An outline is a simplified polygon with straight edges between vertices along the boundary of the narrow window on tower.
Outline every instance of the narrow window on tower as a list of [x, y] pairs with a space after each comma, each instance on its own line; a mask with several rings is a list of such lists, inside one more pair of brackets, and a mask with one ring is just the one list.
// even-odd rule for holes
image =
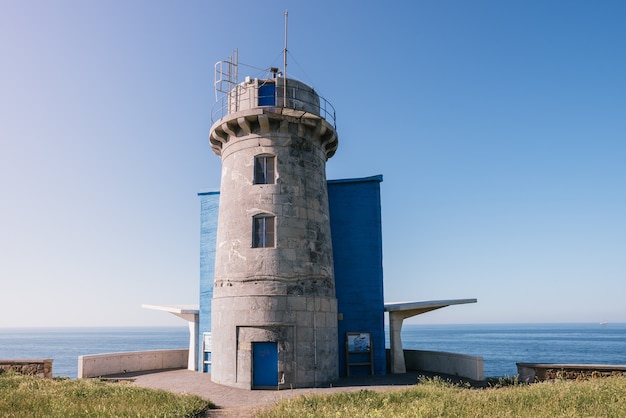
[[254, 184], [275, 184], [275, 157], [270, 155], [261, 155], [255, 157], [254, 166]]
[[253, 228], [252, 247], [255, 248], [274, 247], [274, 231], [275, 217], [267, 214], [261, 214], [253, 217]]

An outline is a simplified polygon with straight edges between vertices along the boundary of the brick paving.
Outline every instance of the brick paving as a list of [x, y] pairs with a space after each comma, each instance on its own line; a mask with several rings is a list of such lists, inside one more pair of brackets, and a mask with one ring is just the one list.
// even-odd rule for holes
[[338, 392], [358, 391], [365, 389], [379, 391], [399, 389], [416, 384], [420, 375], [425, 375], [425, 372], [410, 372], [400, 375], [345, 377], [323, 387], [274, 390], [250, 390], [234, 388], [218, 384], [212, 382], [209, 374], [180, 369], [172, 370], [156, 371], [107, 376], [109, 378], [117, 378], [132, 379], [133, 384], [143, 387], [158, 389], [179, 393], [195, 394], [210, 400], [217, 405], [217, 409], [208, 411], [207, 417], [253, 417], [258, 410], [273, 405], [282, 400], [309, 394], [328, 394]]

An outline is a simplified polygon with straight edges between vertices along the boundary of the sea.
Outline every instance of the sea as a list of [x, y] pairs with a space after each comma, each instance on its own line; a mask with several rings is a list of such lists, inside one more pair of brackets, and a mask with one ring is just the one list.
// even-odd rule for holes
[[[404, 324], [402, 332], [403, 345], [405, 349], [441, 351], [481, 356], [484, 362], [485, 377], [513, 376], [517, 374], [516, 362], [619, 364], [626, 365], [626, 323], [562, 323], [558, 324], [480, 324], [444, 325]], [[123, 327], [119, 328], [0, 328], [0, 359], [35, 358], [53, 358], [53, 376], [76, 378], [79, 355], [159, 349], [187, 348], [189, 343], [189, 332], [187, 327]]]

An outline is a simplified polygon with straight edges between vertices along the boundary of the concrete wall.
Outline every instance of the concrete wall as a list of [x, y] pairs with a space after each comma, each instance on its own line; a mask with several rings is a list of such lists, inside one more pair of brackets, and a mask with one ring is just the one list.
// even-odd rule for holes
[[573, 380], [611, 376], [615, 374], [626, 374], [626, 365], [592, 364], [561, 364], [539, 363], [516, 363], [520, 382], [531, 383], [538, 381], [561, 379], [569, 379]]
[[52, 367], [53, 359], [11, 359], [9, 360], [0, 360], [0, 375], [4, 372], [11, 371], [26, 375], [32, 375], [45, 378], [52, 378]]
[[102, 376], [132, 372], [166, 369], [182, 369], [187, 368], [188, 363], [189, 349], [176, 349], [174, 350], [155, 350], [132, 352], [127, 352], [87, 355], [78, 357], [78, 378], [85, 378]]
[[[233, 113], [248, 110], [259, 106], [259, 95], [262, 102], [278, 108], [284, 108], [302, 110], [309, 112], [315, 115], [320, 115], [320, 98], [315, 92], [313, 88], [297, 80], [292, 79], [288, 79], [287, 88], [287, 94], [284, 96], [284, 78], [281, 77], [267, 80], [253, 79], [241, 83], [229, 93], [229, 113]], [[259, 87], [262, 85], [270, 85], [275, 88], [269, 90], [274, 93], [269, 96], [259, 94]], [[283, 98], [287, 99], [286, 104]]]
[[407, 370], [418, 370], [445, 374], [462, 377], [478, 381], [484, 380], [484, 369], [482, 357], [472, 356], [461, 354], [442, 352], [415, 350], [404, 350], [406, 366]]
[[[384, 305], [382, 255], [382, 236], [380, 186], [382, 175], [365, 178], [328, 181], [328, 188], [336, 289], [339, 315], [338, 330], [339, 371], [342, 376], [346, 376], [346, 359], [345, 350], [346, 332], [371, 332], [374, 354], [374, 373], [380, 375], [386, 374], [385, 336], [384, 331]], [[350, 375], [370, 374], [369, 366], [351, 367]]]
[[[222, 165], [212, 307], [211, 312], [212, 354], [211, 377], [214, 382], [241, 388], [252, 388], [251, 342], [278, 342], [278, 359], [279, 387], [314, 386], [337, 378], [337, 318], [331, 234], [329, 220], [325, 166], [326, 160], [336, 150], [337, 139], [334, 129], [325, 120], [300, 112], [296, 115], [276, 113], [270, 109], [256, 108], [230, 114], [214, 124], [210, 136], [214, 152], [221, 157]], [[274, 218], [275, 245], [268, 247], [255, 247], [252, 240], [253, 218], [256, 214]], [[275, 156], [275, 182], [271, 184], [254, 184], [254, 158], [260, 155]]]

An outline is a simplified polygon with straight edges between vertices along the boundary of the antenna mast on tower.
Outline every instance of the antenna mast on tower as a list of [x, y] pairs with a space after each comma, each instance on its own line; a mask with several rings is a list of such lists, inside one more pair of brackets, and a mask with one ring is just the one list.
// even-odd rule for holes
[[288, 48], [287, 50], [288, 30], [288, 11], [286, 10], [284, 15], [285, 17], [284, 41], [284, 63], [283, 73], [285, 78], [287, 74], [286, 70], [287, 66], [287, 56]]
[[286, 100], [287, 92], [287, 55], [288, 51], [287, 47], [288, 31], [288, 10], [285, 10], [285, 20], [284, 43], [284, 48], [283, 77], [284, 81], [283, 96], [283, 106], [285, 106], [287, 102]]

